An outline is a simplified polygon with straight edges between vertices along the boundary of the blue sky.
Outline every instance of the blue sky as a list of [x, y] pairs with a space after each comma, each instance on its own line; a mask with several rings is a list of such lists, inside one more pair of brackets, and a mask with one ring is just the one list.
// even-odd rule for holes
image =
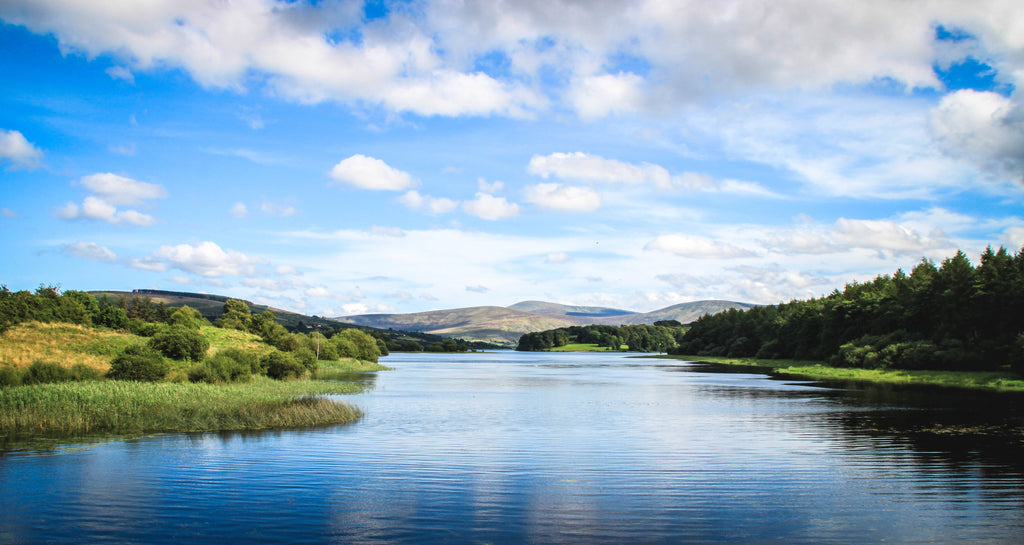
[[988, 244], [1018, 251], [1024, 244], [1024, 116], [1018, 79], [1024, 78], [1024, 12], [1013, 2], [698, 2], [652, 0], [631, 2], [530, 1], [507, 2], [195, 0], [113, 3], [66, 0], [4, 0], [0, 9], [0, 280], [12, 290], [51, 285], [83, 290], [152, 288], [225, 294], [310, 314], [331, 316], [515, 303], [530, 299], [648, 311], [691, 300], [724, 299], [765, 304], [824, 295], [838, 287], [965, 251], [975, 260]]

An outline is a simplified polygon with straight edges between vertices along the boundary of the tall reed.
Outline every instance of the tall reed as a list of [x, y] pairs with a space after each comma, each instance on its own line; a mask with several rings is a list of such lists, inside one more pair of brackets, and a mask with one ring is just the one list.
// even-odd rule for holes
[[351, 384], [313, 381], [279, 382], [261, 377], [252, 383], [223, 385], [180, 383], [146, 383], [119, 381], [75, 382], [6, 387], [0, 388], [0, 434], [7, 436], [30, 435], [77, 435], [97, 433], [132, 434], [155, 432], [177, 432], [279, 428], [350, 422], [360, 418], [361, 412], [356, 408], [322, 396], [358, 392], [361, 387]]

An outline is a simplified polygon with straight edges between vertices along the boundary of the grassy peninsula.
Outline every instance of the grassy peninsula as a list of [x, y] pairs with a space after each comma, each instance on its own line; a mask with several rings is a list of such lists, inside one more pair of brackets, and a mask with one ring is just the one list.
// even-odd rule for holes
[[329, 338], [317, 333], [288, 332], [268, 313], [252, 316], [243, 302], [225, 304], [225, 318], [212, 325], [191, 308], [167, 309], [154, 305], [136, 305], [131, 314], [116, 301], [99, 301], [86, 293], [42, 288], [33, 294], [0, 289], [0, 296], [0, 448], [50, 446], [86, 437], [127, 436], [167, 432], [231, 431], [303, 427], [351, 422], [361, 417], [360, 410], [337, 399], [336, 395], [357, 393], [365, 387], [353, 380], [353, 374], [388, 369], [376, 362], [382, 350], [374, 338], [358, 330], [346, 330]]

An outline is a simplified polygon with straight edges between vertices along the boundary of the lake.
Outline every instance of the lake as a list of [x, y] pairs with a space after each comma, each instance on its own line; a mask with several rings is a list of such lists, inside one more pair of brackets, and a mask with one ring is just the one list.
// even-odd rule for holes
[[381, 361], [396, 370], [366, 376], [367, 393], [341, 398], [366, 412], [359, 423], [325, 428], [254, 433], [172, 434], [67, 447], [51, 452], [0, 453], [0, 543], [726, 543], [1024, 543], [1024, 464], [1019, 397], [885, 388], [829, 388], [702, 364], [604, 354], [494, 352], [467, 354], [394, 354]]

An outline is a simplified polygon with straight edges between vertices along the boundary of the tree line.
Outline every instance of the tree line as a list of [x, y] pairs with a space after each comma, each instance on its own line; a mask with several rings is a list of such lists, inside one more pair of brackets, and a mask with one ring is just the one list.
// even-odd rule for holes
[[678, 340], [683, 334], [682, 324], [677, 321], [658, 321], [653, 325], [625, 325], [621, 326], [599, 325], [573, 326], [538, 332], [527, 333], [520, 337], [516, 350], [521, 351], [542, 351], [573, 344], [589, 344], [614, 350], [625, 350], [635, 352], [669, 352], [677, 346]]
[[987, 248], [976, 267], [961, 250], [937, 265], [925, 258], [907, 274], [900, 270], [864, 283], [854, 282], [824, 297], [704, 316], [693, 323], [671, 352], [684, 355], [813, 360], [826, 361], [833, 366], [884, 369], [995, 370], [1007, 367], [1024, 373], [1024, 250], [1013, 255], [1004, 248]]

